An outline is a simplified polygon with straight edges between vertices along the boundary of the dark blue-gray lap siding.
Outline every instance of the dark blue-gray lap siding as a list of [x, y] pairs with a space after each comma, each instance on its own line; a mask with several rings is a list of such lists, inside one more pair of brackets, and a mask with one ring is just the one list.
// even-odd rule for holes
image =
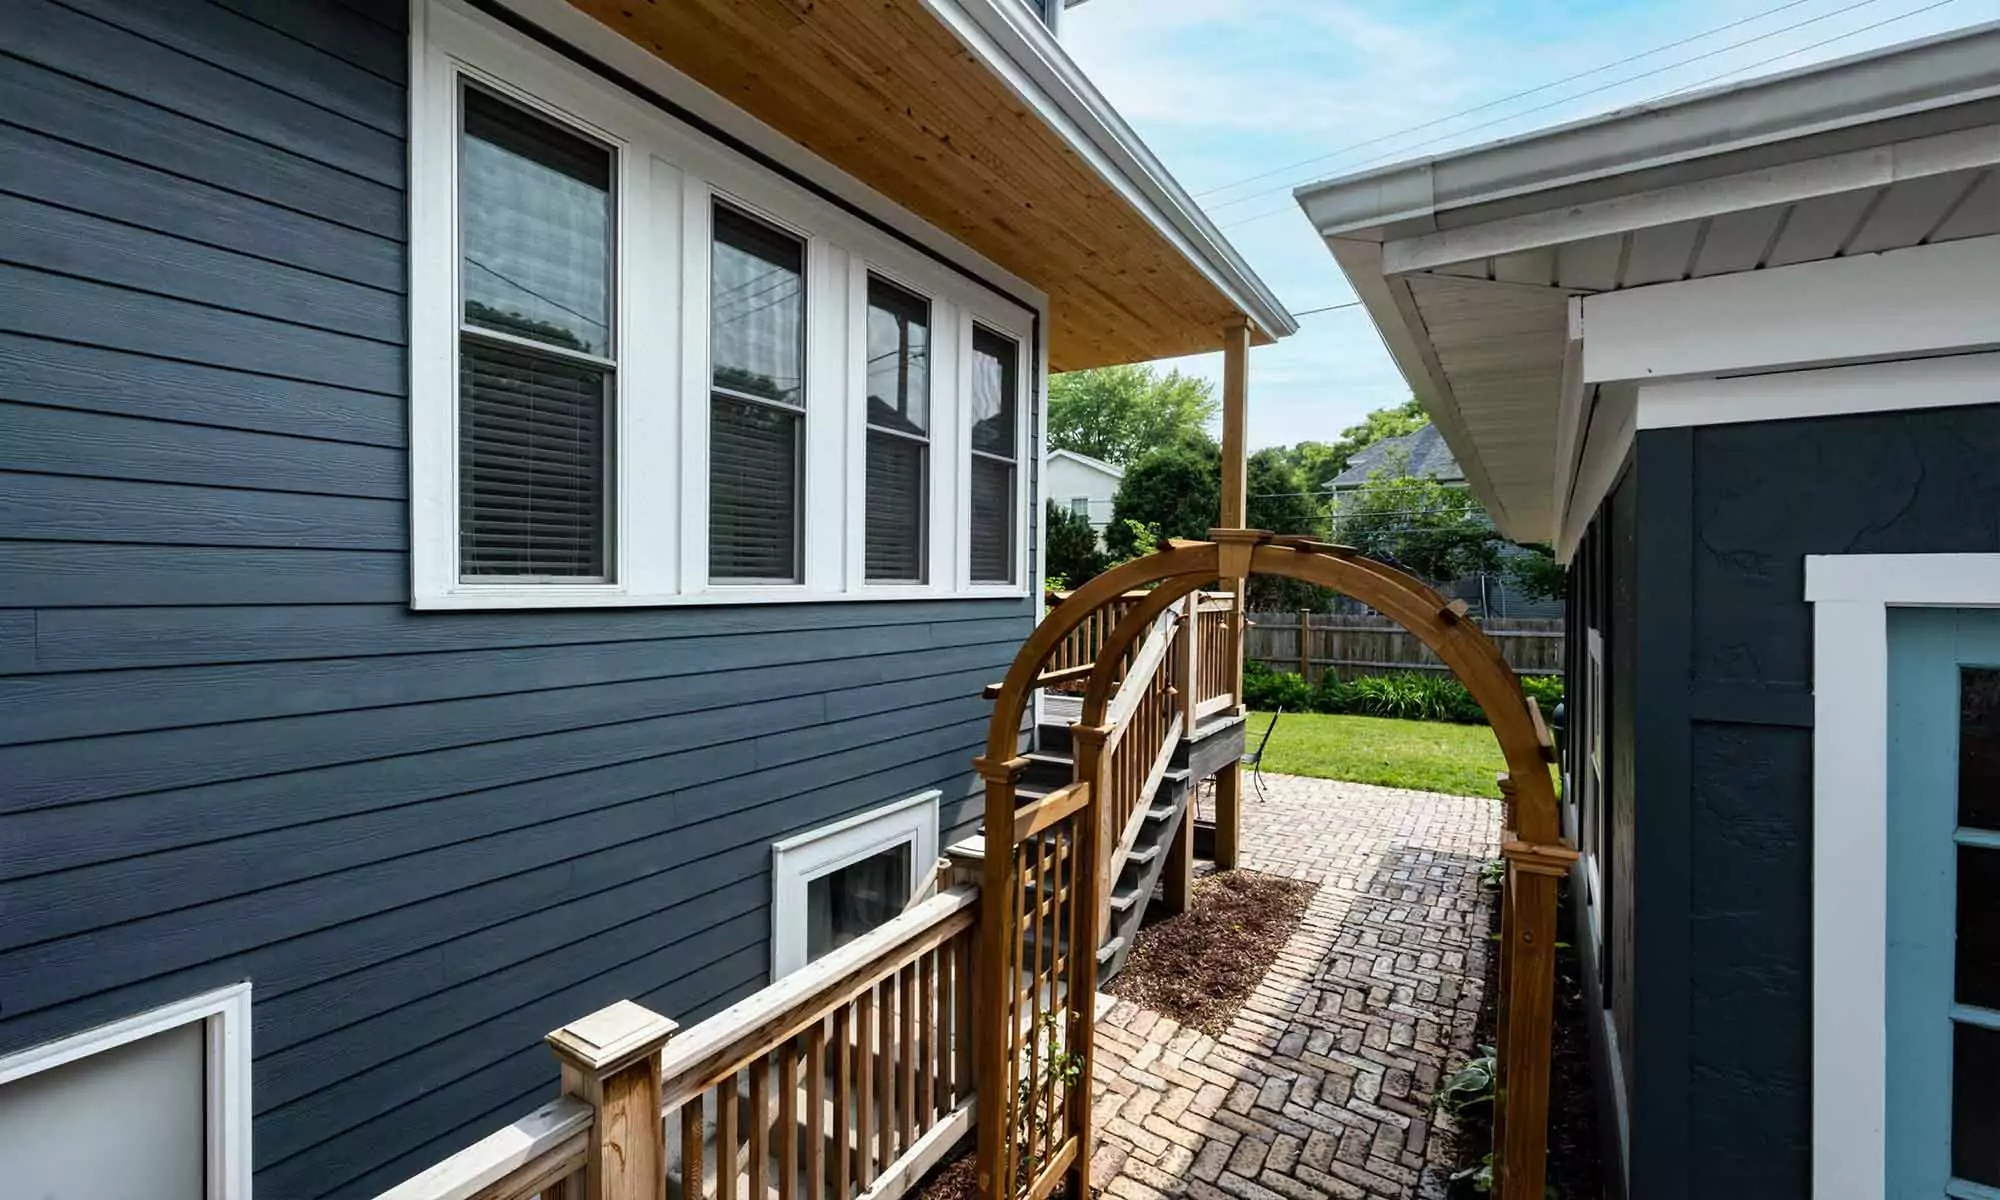
[[0, 1053], [242, 979], [255, 982], [255, 1187], [265, 1197], [367, 1197], [554, 1094], [544, 1031], [625, 996], [682, 1019], [699, 1018], [767, 980], [771, 841], [912, 792], [942, 787], [946, 826], [963, 828], [980, 803], [970, 768], [989, 710], [978, 689], [1004, 669], [1034, 620], [1026, 601], [781, 605], [624, 611], [413, 614], [408, 611], [404, 194], [407, 38], [402, 0], [16, 0], [0, 27], [0, 756]]
[[1630, 799], [1613, 798], [1633, 823], [1633, 1045], [1626, 1048], [1632, 1104], [1631, 1195], [1638, 1200], [1693, 1196], [1806, 1197], [1810, 1192], [1813, 644], [1811, 607], [1803, 601], [1804, 557], [1815, 554], [2000, 553], [2000, 395], [1992, 405], [1640, 432], [1636, 449], [1636, 588], [1628, 628], [1636, 655], [1613, 662], [1637, 677], [1631, 687], [1610, 680], [1615, 720], [1620, 695], [1632, 694], [1631, 769], [1613, 772]]

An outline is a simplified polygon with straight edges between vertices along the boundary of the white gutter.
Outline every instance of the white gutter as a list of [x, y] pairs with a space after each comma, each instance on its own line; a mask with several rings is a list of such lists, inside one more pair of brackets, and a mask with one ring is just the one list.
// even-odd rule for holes
[[1022, 100], [1030, 106], [1264, 333], [1273, 339], [1288, 336], [1299, 328], [1293, 317], [1094, 86], [1022, 0], [921, 0], [922, 4]]
[[1437, 230], [1439, 214], [1567, 186], [1655, 169], [2000, 97], [2000, 21], [1824, 63], [1605, 114], [1499, 141], [1298, 187], [1294, 195], [1322, 236], [1382, 233], [1394, 237]]

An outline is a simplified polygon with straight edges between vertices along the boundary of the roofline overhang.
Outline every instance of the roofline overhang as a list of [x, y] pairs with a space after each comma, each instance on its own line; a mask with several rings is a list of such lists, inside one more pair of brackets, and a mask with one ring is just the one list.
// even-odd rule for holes
[[1297, 321], [1064, 51], [1051, 31], [1020, 0], [920, 0], [991, 71], [1007, 85], [1129, 201], [1190, 262], [1250, 321], [1261, 340], [1275, 340], [1297, 332]]
[[1472, 147], [1300, 186], [1293, 195], [1322, 236], [1378, 241], [1438, 230], [1439, 215], [1587, 182], [1715, 156], [2000, 96], [2000, 22], [1992, 22], [1749, 81], [1703, 90]]

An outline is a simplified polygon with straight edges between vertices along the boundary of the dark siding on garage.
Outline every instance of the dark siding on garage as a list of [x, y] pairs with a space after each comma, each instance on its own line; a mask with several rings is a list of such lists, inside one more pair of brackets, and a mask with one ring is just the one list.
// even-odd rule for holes
[[1987, 406], [1647, 431], [1638, 435], [1636, 914], [1637, 986], [1631, 1194], [1635, 1197], [1730, 1196], [1806, 1197], [1810, 1187], [1812, 613], [1803, 599], [1804, 557], [1811, 554], [1997, 552], [2000, 542], [2000, 403]]
[[255, 983], [256, 1189], [267, 1198], [368, 1197], [554, 1094], [556, 1073], [541, 1034], [615, 999], [631, 996], [685, 1022], [746, 994], [767, 978], [771, 841], [919, 790], [942, 787], [947, 827], [973, 818], [980, 799], [970, 768], [991, 707], [979, 698], [1033, 625], [1028, 600], [792, 605], [605, 611], [411, 614], [408, 601], [402, 0], [16, 0], [0, 37], [0, 786], [0, 1053], [248, 977]]

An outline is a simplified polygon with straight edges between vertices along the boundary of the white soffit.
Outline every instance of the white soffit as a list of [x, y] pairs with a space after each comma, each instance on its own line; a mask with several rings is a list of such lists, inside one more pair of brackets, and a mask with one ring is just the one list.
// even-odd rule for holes
[[[1296, 198], [1334, 252], [1406, 378], [1433, 416], [1501, 530], [1516, 539], [1557, 540], [1590, 407], [1586, 380], [1648, 377], [1583, 367], [1599, 328], [1587, 318], [1593, 302], [1642, 299], [1659, 285], [1726, 275], [1749, 280], [1771, 268], [2000, 234], [2000, 22], [1920, 42], [1299, 189]], [[1747, 339], [1773, 324], [1767, 311], [1739, 315]], [[1564, 330], [1571, 297], [1583, 300], [1582, 328]]]

